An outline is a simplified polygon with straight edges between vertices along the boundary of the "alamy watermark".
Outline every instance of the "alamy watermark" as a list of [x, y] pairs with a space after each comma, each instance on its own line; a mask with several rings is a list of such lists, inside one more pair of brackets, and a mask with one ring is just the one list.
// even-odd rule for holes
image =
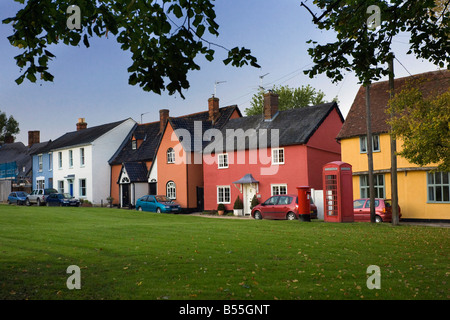
[[367, 25], [368, 29], [373, 30], [374, 30], [378, 27], [381, 26], [381, 10], [379, 6], [375, 5], [370, 5], [367, 9], [366, 13], [368, 14], [372, 14], [368, 17], [367, 21]]
[[367, 288], [371, 290], [376, 289], [381, 289], [381, 272], [379, 266], [374, 265], [370, 265], [367, 269], [366, 272], [367, 274], [371, 274], [368, 278], [366, 282]]
[[175, 156], [172, 163], [179, 164], [200, 164], [204, 163], [210, 165], [219, 163], [219, 154], [227, 153], [227, 165], [234, 164], [251, 164], [259, 165], [260, 175], [275, 175], [278, 171], [279, 166], [273, 163], [273, 150], [277, 151], [280, 145], [279, 140], [279, 129], [258, 129], [251, 128], [244, 131], [243, 129], [226, 129], [224, 133], [220, 130], [213, 128], [203, 131], [203, 123], [200, 121], [194, 121], [194, 128], [193, 132], [183, 128], [175, 129], [171, 136], [171, 141], [178, 142], [173, 148]]
[[67, 268], [66, 273], [72, 275], [67, 278], [66, 285], [69, 290], [77, 289], [81, 289], [81, 274], [80, 267], [76, 265], [71, 265]]
[[81, 11], [79, 6], [75, 5], [72, 5], [67, 8], [66, 12], [67, 14], [71, 14], [68, 18], [66, 24], [67, 28], [71, 30], [75, 29], [80, 30], [81, 28]]

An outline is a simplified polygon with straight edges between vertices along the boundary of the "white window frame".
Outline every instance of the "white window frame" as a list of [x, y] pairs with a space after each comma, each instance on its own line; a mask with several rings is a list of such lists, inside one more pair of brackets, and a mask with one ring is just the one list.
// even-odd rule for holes
[[45, 179], [43, 178], [37, 178], [36, 181], [36, 189], [40, 190], [44, 190], [45, 188]]
[[[81, 179], [79, 179], [79, 193], [80, 197], [86, 197], [87, 195], [87, 182], [85, 178]], [[81, 183], [83, 182], [84, 180], [84, 183]], [[83, 185], [84, 184], [84, 187]]]
[[69, 158], [69, 168], [73, 168], [73, 150], [69, 150], [68, 152]]
[[[374, 182], [375, 194], [375, 198], [380, 198], [384, 199], [386, 197], [385, 186], [385, 179], [384, 174], [374, 174]], [[360, 175], [360, 197], [363, 198], [369, 198], [370, 196], [369, 191], [370, 193], [369, 186], [369, 176], [367, 175]], [[382, 194], [379, 193], [382, 192]]]
[[229, 167], [228, 157], [228, 153], [224, 153], [222, 154], [218, 154], [218, 169], [224, 169]]
[[217, 203], [219, 204], [221, 203], [226, 204], [230, 204], [231, 202], [231, 188], [229, 185], [223, 186], [217, 186]]
[[53, 157], [52, 153], [48, 153], [49, 161], [49, 166], [48, 170], [51, 171], [52, 171], [53, 167]]
[[43, 156], [44, 155], [40, 154], [38, 156], [38, 171], [41, 172], [43, 171]]
[[171, 147], [167, 149], [166, 154], [166, 159], [167, 163], [175, 163], [175, 150]]
[[[450, 172], [427, 172], [427, 203], [450, 203]], [[441, 200], [437, 200], [439, 195]]]
[[60, 193], [64, 193], [65, 188], [64, 181], [65, 180], [58, 180], [58, 192]]
[[[272, 149], [272, 164], [277, 165], [286, 163], [285, 162], [285, 155], [284, 148], [276, 148]], [[282, 155], [282, 161], [280, 161], [280, 152]]]
[[[271, 196], [279, 195], [283, 195], [287, 194], [287, 184], [271, 184]], [[281, 189], [283, 188], [284, 190]]]
[[[373, 134], [372, 137], [372, 152], [381, 152], [380, 143], [379, 135], [377, 134]], [[360, 153], [367, 153], [367, 136], [360, 136]]]
[[176, 198], [176, 185], [174, 181], [168, 181], [166, 185], [166, 197], [172, 200], [175, 200]]
[[58, 168], [61, 169], [63, 168], [63, 158], [61, 150], [59, 153], [58, 151]]
[[80, 167], [84, 167], [85, 165], [85, 148], [80, 148]]

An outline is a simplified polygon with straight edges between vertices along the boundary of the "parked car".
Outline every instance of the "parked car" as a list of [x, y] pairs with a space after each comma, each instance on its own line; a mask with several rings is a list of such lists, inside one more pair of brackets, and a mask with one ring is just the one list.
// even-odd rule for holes
[[62, 194], [60, 193], [51, 193], [46, 199], [46, 205], [49, 206], [76, 206], [76, 207], [80, 206], [80, 200], [75, 198], [69, 194], [67, 193]]
[[49, 194], [56, 193], [58, 191], [52, 188], [48, 188], [46, 189], [41, 189], [33, 190], [32, 193], [27, 196], [26, 201], [26, 205], [36, 204], [39, 205], [37, 206], [44, 205]]
[[[276, 195], [271, 197], [264, 202], [255, 206], [251, 212], [251, 216], [256, 219], [284, 219], [291, 220], [298, 219], [299, 215], [298, 210], [298, 196], [293, 194], [286, 194], [284, 195]], [[310, 212], [311, 218], [317, 218], [317, 207], [311, 201], [311, 208]]]
[[148, 211], [160, 213], [177, 213], [181, 212], [181, 207], [179, 204], [163, 195], [147, 195], [138, 199], [136, 203], [136, 210], [141, 211]]
[[11, 192], [8, 197], [8, 201], [7, 199], [8, 204], [12, 204], [14, 203], [18, 205], [24, 204], [26, 200], [28, 193], [21, 191], [17, 191], [15, 192]]
[[[391, 200], [387, 199], [375, 198], [375, 215], [376, 213], [375, 222], [392, 222], [392, 213]], [[360, 199], [354, 200], [354, 221], [356, 222], [360, 221], [361, 222], [370, 222], [370, 198], [362, 198]], [[401, 216], [401, 210], [399, 205], [399, 219]]]

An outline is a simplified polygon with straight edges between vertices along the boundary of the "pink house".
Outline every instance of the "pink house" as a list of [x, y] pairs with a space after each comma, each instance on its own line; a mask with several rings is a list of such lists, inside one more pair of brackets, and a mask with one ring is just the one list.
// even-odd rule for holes
[[244, 204], [244, 214], [249, 215], [251, 211], [251, 200], [255, 194], [261, 203], [272, 195], [281, 194], [297, 193], [296, 187], [307, 185], [315, 189], [322, 190], [322, 168], [326, 163], [341, 159], [340, 146], [335, 139], [341, 128], [344, 120], [338, 107], [335, 102], [283, 111], [278, 111], [278, 95], [268, 91], [264, 97], [264, 115], [245, 117], [230, 120], [204, 149], [203, 155], [204, 193], [204, 204], [205, 210], [217, 210], [218, 203], [223, 203], [227, 210], [232, 210], [234, 202], [239, 195]]

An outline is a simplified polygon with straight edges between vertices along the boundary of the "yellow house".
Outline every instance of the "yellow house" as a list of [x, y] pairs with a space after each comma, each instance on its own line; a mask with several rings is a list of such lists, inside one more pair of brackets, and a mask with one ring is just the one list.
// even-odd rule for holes
[[[402, 220], [450, 220], [450, 172], [432, 172], [437, 166], [433, 164], [423, 167], [410, 163], [402, 157], [397, 155], [397, 172], [399, 205], [401, 209]], [[369, 197], [366, 128], [365, 88], [361, 87], [358, 92], [341, 130], [337, 137], [341, 144], [341, 156], [343, 161], [351, 164], [353, 172], [353, 195], [354, 199]], [[388, 81], [373, 83], [370, 90], [371, 102], [371, 124], [373, 136], [373, 155], [375, 192], [377, 198], [391, 199], [391, 155], [389, 128], [386, 122], [389, 116], [385, 113], [389, 96], [389, 85]], [[450, 70], [441, 70], [413, 76], [416, 78], [421, 77], [427, 79], [421, 86], [424, 96], [445, 92], [450, 86]], [[399, 92], [410, 77], [395, 79], [395, 91]], [[401, 141], [397, 141], [397, 151], [401, 150]]]

